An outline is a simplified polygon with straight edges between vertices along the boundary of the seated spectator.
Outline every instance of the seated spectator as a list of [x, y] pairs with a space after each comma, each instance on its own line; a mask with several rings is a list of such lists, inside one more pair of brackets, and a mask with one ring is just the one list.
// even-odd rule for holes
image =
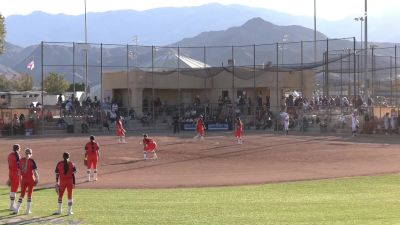
[[33, 135], [34, 131], [34, 120], [31, 118], [29, 118], [25, 123], [25, 130], [26, 134], [24, 135], [28, 136]]
[[149, 115], [146, 114], [145, 113], [141, 119], [141, 122], [143, 126], [147, 126], [145, 125], [149, 126], [150, 124], [150, 120]]
[[114, 123], [116, 121], [117, 115], [116, 113], [111, 111], [110, 113], [109, 111], [109, 118], [112, 123]]
[[45, 121], [52, 122], [53, 120], [53, 116], [51, 111], [49, 110], [48, 109], [45, 119], [47, 120]]
[[135, 110], [132, 108], [131, 108], [128, 113], [130, 118], [130, 120], [134, 120], [136, 115], [135, 114]]
[[111, 107], [111, 111], [115, 113], [118, 111], [118, 104], [115, 102], [114, 102]]
[[88, 118], [85, 114], [83, 117], [82, 115], [81, 128], [81, 133], [88, 133], [89, 131]]
[[61, 128], [65, 129], [66, 127], [66, 123], [64, 119], [63, 118], [59, 118], [57, 121], [57, 125], [60, 129]]

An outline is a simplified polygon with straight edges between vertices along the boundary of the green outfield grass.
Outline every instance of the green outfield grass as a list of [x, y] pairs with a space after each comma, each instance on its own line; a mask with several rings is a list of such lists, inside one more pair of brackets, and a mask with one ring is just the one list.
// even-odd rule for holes
[[[363, 177], [333, 180], [311, 181], [235, 187], [147, 190], [84, 190], [76, 189], [74, 200], [74, 216], [52, 216], [57, 204], [57, 198], [54, 190], [42, 190], [34, 193], [32, 209], [34, 215], [28, 216], [14, 216], [4, 209], [8, 208], [8, 188], [0, 188], [0, 224], [15, 222], [15, 224], [150, 224], [154, 225], [163, 224], [213, 224], [217, 225], [226, 224], [271, 224], [275, 225], [292, 224], [313, 224], [317, 225], [328, 224], [360, 224], [365, 225], [400, 224], [400, 175], [387, 175], [385, 176]], [[64, 213], [66, 207], [64, 203]]]

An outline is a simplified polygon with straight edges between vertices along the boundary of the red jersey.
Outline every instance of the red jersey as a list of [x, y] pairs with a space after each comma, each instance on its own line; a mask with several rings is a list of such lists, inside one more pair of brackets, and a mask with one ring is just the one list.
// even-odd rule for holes
[[204, 124], [203, 119], [199, 118], [197, 121], [197, 125], [196, 126], [197, 130], [204, 130]]
[[143, 144], [146, 145], [147, 145], [154, 142], [153, 139], [147, 138], [143, 138]]
[[61, 182], [72, 181], [74, 178], [74, 173], [76, 173], [76, 168], [74, 164], [72, 162], [68, 161], [67, 162], [69, 166], [67, 173], [64, 172], [64, 161], [59, 161], [57, 165], [55, 171], [56, 175], [59, 175], [60, 181]]
[[20, 157], [18, 153], [14, 152], [13, 152], [9, 154], [8, 158], [9, 172], [9, 176], [18, 176], [19, 165], [20, 161]]
[[154, 151], [157, 147], [157, 146], [156, 142], [152, 139], [148, 138], [144, 138], [143, 141], [144, 147], [144, 151]]
[[99, 151], [100, 149], [98, 143], [94, 141], [92, 143], [91, 141], [89, 142], [85, 145], [86, 154], [89, 156], [98, 156]]
[[121, 120], [117, 121], [117, 123], [116, 132], [117, 136], [125, 136], [125, 132], [122, 124], [122, 120]]
[[242, 121], [240, 121], [236, 123], [236, 130], [242, 132], [243, 130], [243, 125]]
[[22, 158], [20, 161], [20, 167], [19, 167], [21, 172], [22, 178], [23, 180], [30, 181], [34, 182], [34, 175], [33, 171], [37, 169], [37, 167], [36, 162], [32, 159]]

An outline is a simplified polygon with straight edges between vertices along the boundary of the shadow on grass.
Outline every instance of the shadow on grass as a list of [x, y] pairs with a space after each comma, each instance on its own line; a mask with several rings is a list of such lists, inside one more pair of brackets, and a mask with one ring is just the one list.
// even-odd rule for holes
[[8, 225], [15, 225], [36, 224], [62, 224], [66, 223], [68, 224], [75, 225], [82, 224], [82, 220], [75, 220], [65, 215], [52, 215], [54, 214], [46, 216], [38, 217], [28, 218], [28, 216], [20, 216], [12, 218], [13, 219], [9, 218], [10, 219], [3, 221]]

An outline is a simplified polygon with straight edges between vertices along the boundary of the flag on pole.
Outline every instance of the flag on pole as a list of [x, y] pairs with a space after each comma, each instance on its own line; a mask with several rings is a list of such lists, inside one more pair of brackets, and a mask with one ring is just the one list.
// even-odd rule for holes
[[35, 66], [33, 58], [27, 65], [27, 69], [33, 70]]

